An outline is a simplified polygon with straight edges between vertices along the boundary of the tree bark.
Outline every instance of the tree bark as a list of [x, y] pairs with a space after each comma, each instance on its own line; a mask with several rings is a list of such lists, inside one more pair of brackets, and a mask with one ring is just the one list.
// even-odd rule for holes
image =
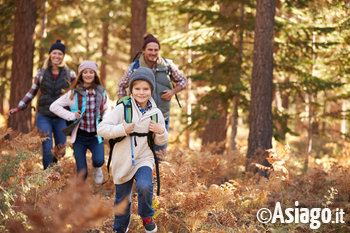
[[47, 0], [44, 0], [41, 7], [43, 8], [42, 11], [42, 17], [40, 37], [39, 57], [39, 61], [44, 61], [47, 51], [47, 46], [43, 46], [44, 44], [43, 42], [47, 35], [47, 21], [48, 23], [47, 16], [47, 7], [48, 3]]
[[[100, 73], [100, 79], [103, 85], [107, 84], [106, 83], [106, 78], [107, 74], [106, 69], [106, 62], [108, 54], [108, 50], [109, 30], [109, 26], [110, 22], [109, 13], [109, 8], [111, 1], [112, 0], [105, 0], [104, 3], [105, 7], [104, 11], [102, 29], [102, 44], [101, 48], [102, 54], [101, 64]], [[107, 4], [107, 8], [106, 6]]]
[[[274, 123], [277, 129], [279, 135], [279, 139], [285, 141], [286, 137], [286, 133], [288, 132], [288, 118], [283, 115], [287, 113], [289, 105], [289, 96], [290, 94], [288, 90], [281, 90], [281, 87], [278, 85], [276, 85], [275, 90], [275, 101], [278, 112], [282, 114], [282, 117], [278, 117], [278, 120], [274, 121]], [[288, 83], [289, 81], [289, 77], [287, 76], [283, 81], [284, 83]]]
[[5, 93], [6, 79], [7, 68], [8, 60], [9, 59], [5, 58], [2, 71], [1, 70], [0, 85], [0, 114], [4, 114], [5, 112], [4, 105]]
[[[36, 0], [17, 0], [16, 3], [15, 24], [14, 41], [12, 60], [11, 82], [10, 105], [12, 108], [17, 106], [18, 103], [30, 88], [32, 83], [33, 71], [34, 43], [34, 31], [36, 23]], [[24, 111], [16, 114], [10, 117], [8, 123], [8, 127], [26, 133], [30, 131], [32, 127], [31, 124], [31, 108], [29, 107]]]
[[[206, 126], [205, 125], [205, 129], [201, 134], [202, 142], [203, 146], [211, 143], [219, 143], [224, 142], [226, 141], [227, 131], [227, 112], [226, 107], [223, 107], [222, 110], [218, 110], [217, 115], [218, 113], [218, 117], [214, 118], [210, 118]], [[224, 152], [225, 148], [225, 144], [223, 143], [224, 144], [219, 144], [216, 148], [214, 152], [219, 154]], [[217, 109], [217, 106], [222, 106], [222, 102], [220, 99], [216, 99], [211, 105], [211, 109]]]
[[[236, 96], [233, 99], [233, 108], [232, 119], [233, 117], [232, 131], [230, 149], [235, 151], [236, 147], [236, 138], [238, 130], [238, 117], [239, 117], [238, 113], [240, 98], [241, 93], [237, 92]], [[243, 51], [244, 47], [243, 46], [244, 35], [243, 27], [241, 26], [239, 32], [239, 39], [238, 43], [239, 53], [239, 79], [243, 78], [242, 77], [242, 71], [243, 55]], [[244, 3], [241, 3], [241, 13], [240, 18], [241, 24], [242, 26], [244, 22], [244, 12], [245, 8]]]
[[146, 32], [147, 26], [147, 12], [148, 0], [132, 0], [131, 15], [131, 40], [130, 57], [131, 61], [137, 53], [138, 52], [142, 50], [143, 40], [143, 38]]
[[[257, 149], [259, 148], [263, 150], [268, 149], [272, 147], [272, 98], [273, 76], [273, 50], [274, 28], [275, 2], [274, 0], [258, 0], [257, 3], [256, 20], [254, 44], [253, 66], [251, 88], [251, 97], [249, 121], [250, 124], [248, 141], [247, 162], [246, 170], [248, 168]], [[259, 155], [263, 155], [267, 153], [259, 153]]]
[[237, 149], [236, 144], [236, 139], [238, 131], [238, 119], [239, 115], [238, 112], [239, 106], [240, 96], [238, 93], [233, 99], [233, 108], [232, 117], [233, 121], [232, 126], [232, 132], [231, 139], [230, 150], [235, 150]]

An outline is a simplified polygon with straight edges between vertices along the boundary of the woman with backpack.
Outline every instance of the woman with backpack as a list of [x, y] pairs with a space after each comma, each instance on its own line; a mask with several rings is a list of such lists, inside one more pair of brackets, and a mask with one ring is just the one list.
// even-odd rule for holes
[[46, 59], [42, 68], [38, 70], [31, 88], [20, 102], [17, 107], [9, 110], [8, 115], [10, 116], [24, 109], [29, 105], [40, 89], [37, 108], [36, 121], [36, 125], [39, 131], [45, 134], [47, 138], [42, 142], [43, 166], [44, 169], [48, 168], [52, 163], [57, 163], [57, 158], [53, 156], [52, 152], [53, 146], [53, 137], [55, 142], [56, 148], [63, 148], [66, 141], [66, 137], [61, 130], [67, 126], [65, 120], [57, 116], [49, 110], [50, 104], [62, 95], [62, 90], [68, 88], [71, 82], [77, 78], [74, 71], [68, 68], [64, 61], [65, 51], [65, 45], [58, 39], [50, 48], [49, 53], [49, 57]]
[[74, 81], [68, 91], [62, 96], [51, 104], [50, 110], [58, 116], [68, 121], [73, 121], [72, 125], [67, 128], [72, 128], [71, 137], [71, 143], [73, 143], [73, 150], [78, 174], [82, 173], [85, 179], [88, 174], [86, 154], [88, 148], [92, 153], [92, 161], [95, 172], [95, 182], [99, 184], [103, 182], [103, 175], [101, 167], [104, 163], [104, 148], [103, 139], [97, 135], [96, 129], [102, 118], [108, 109], [108, 97], [105, 89], [101, 84], [98, 74], [98, 68], [96, 62], [85, 60], [80, 65], [78, 69], [78, 77], [76, 81]]

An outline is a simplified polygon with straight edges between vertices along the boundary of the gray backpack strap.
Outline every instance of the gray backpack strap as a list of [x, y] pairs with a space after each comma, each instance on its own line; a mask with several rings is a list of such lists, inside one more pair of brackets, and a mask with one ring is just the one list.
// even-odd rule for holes
[[[162, 57], [166, 64], [167, 64], [168, 70], [168, 75], [171, 77], [171, 81], [170, 79], [172, 86], [173, 90], [175, 87], [174, 83], [172, 82], [174, 82], [172, 76], [172, 70], [170, 65], [167, 60], [163, 57]], [[177, 94], [175, 94], [175, 97], [178, 104], [181, 109], [182, 107], [181, 105]]]

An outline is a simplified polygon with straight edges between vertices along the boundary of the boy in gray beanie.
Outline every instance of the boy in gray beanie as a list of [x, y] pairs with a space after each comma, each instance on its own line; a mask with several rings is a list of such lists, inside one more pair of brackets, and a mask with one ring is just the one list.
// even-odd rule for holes
[[143, 67], [141, 67], [138, 69], [132, 74], [129, 84], [130, 93], [132, 93], [132, 91], [133, 83], [137, 80], [142, 80], [146, 81], [151, 85], [151, 89], [152, 93], [153, 94], [155, 86], [155, 77], [153, 72], [151, 69]]
[[[97, 134], [106, 139], [111, 139], [123, 137], [120, 141], [113, 146], [111, 159], [113, 180], [116, 188], [115, 205], [117, 205], [127, 198], [128, 201], [128, 207], [125, 213], [115, 215], [113, 231], [119, 233], [127, 232], [130, 221], [131, 213], [131, 198], [129, 198], [134, 182], [137, 189], [138, 195], [138, 213], [142, 219], [146, 233], [152, 233], [157, 232], [157, 226], [152, 218], [155, 214], [155, 210], [152, 206], [153, 194], [153, 186], [152, 171], [155, 165], [155, 157], [151, 148], [148, 143], [148, 134], [152, 131], [151, 138], [154, 138], [154, 144], [160, 146], [166, 144], [168, 140], [168, 133], [165, 127], [165, 121], [162, 113], [151, 96], [155, 86], [155, 77], [152, 70], [144, 67], [140, 67], [133, 73], [129, 84], [131, 95], [127, 100], [127, 104], [118, 104], [110, 113], [106, 115], [102, 121], [97, 127]], [[126, 106], [130, 106], [131, 112], [131, 119], [127, 119]]]

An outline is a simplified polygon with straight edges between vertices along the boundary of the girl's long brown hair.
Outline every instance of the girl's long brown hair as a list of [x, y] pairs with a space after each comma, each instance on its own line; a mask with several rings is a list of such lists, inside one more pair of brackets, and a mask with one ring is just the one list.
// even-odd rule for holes
[[[71, 84], [69, 88], [64, 91], [64, 93], [70, 92], [68, 91], [75, 89], [73, 90], [82, 89], [87, 89], [83, 86], [84, 82], [82, 76], [82, 72], [80, 72], [78, 76], [78, 78], [71, 82]], [[94, 72], [95, 74], [94, 82], [92, 84], [90, 88], [96, 89], [98, 85], [101, 85], [100, 79], [98, 75]], [[72, 100], [75, 93], [75, 91], [72, 91], [70, 98]]]

